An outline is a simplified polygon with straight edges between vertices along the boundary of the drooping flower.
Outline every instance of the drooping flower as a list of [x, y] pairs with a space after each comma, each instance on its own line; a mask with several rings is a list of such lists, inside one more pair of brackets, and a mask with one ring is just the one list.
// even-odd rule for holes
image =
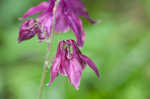
[[32, 19], [26, 21], [21, 25], [19, 35], [18, 42], [22, 42], [23, 40], [32, 39], [30, 38], [35, 37], [33, 36], [37, 33], [41, 33], [41, 32], [38, 25], [34, 23], [36, 23], [36, 20]]
[[[83, 3], [79, 0], [60, 0], [58, 7], [56, 11], [55, 24], [55, 32], [67, 32], [69, 28], [72, 29], [72, 30], [76, 36], [77, 40], [77, 42], [78, 46], [82, 47], [85, 39], [85, 34], [83, 28], [81, 19], [77, 16], [82, 16], [89, 20], [92, 24], [96, 23], [96, 22], [92, 20], [89, 16], [87, 10], [86, 12], [85, 7]], [[43, 2], [39, 5], [28, 10], [20, 20], [22, 20], [28, 17], [37, 13], [40, 13], [37, 18], [36, 20], [36, 24], [38, 24], [38, 30], [41, 30], [37, 32], [36, 31], [36, 35], [37, 33], [40, 40], [48, 39], [49, 35], [50, 37], [53, 21], [52, 21], [54, 18], [53, 11], [55, 4], [56, 0], [49, 0], [49, 2]], [[21, 39], [21, 41], [28, 39], [32, 38], [31, 37], [24, 39], [25, 38], [20, 38], [20, 36], [19, 35], [19, 39]], [[24, 35], [22, 32], [22, 28], [20, 28], [20, 34]], [[33, 25], [29, 26], [30, 27]], [[29, 19], [28, 21], [30, 21]], [[30, 32], [30, 29], [29, 30]], [[34, 34], [35, 36], [35, 33]]]
[[80, 81], [82, 72], [84, 69], [86, 64], [88, 64], [91, 68], [96, 74], [99, 78], [100, 76], [100, 75], [96, 66], [92, 60], [86, 56], [81, 53], [78, 47], [76, 42], [73, 40], [62, 40], [64, 41], [60, 41], [57, 49], [56, 57], [50, 69], [51, 76], [49, 84], [50, 86], [51, 84], [58, 75], [58, 74], [65, 75], [67, 76], [71, 84], [72, 84], [77, 90], [80, 84]]
[[[18, 39], [20, 43], [21, 41], [29, 39], [36, 35], [37, 33], [39, 40], [49, 39], [47, 38], [50, 36], [52, 25], [52, 15], [53, 15], [52, 11], [55, 4], [55, 2], [54, 2], [55, 0], [51, 0], [51, 2], [50, 3], [46, 2], [39, 3], [41, 4], [37, 6], [30, 9], [25, 13], [23, 17], [20, 18], [20, 20], [22, 20], [28, 17], [37, 13], [39, 13], [41, 14], [39, 14], [37, 19], [29, 19], [22, 24], [19, 32], [19, 37]], [[26, 33], [22, 30], [24, 30], [24, 27], [29, 27], [25, 30], [27, 30]], [[30, 36], [26, 37], [25, 34], [32, 34], [32, 36]], [[33, 29], [33, 27], [35, 27], [36, 25], [36, 29]], [[26, 25], [26, 23], [29, 23], [29, 22], [31, 23]], [[42, 13], [40, 13], [41, 11]]]

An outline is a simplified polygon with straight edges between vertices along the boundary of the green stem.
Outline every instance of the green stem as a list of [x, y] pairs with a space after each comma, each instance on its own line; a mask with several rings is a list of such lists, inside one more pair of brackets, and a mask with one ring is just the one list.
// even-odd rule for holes
[[51, 47], [54, 35], [55, 29], [55, 21], [56, 11], [58, 4], [60, 0], [56, 0], [56, 2], [53, 12], [53, 21], [51, 33], [50, 37], [48, 41], [48, 50], [46, 54], [46, 58], [44, 64], [42, 75], [40, 87], [40, 89], [37, 99], [41, 99], [42, 91], [43, 93], [44, 84], [46, 76], [46, 73], [49, 62], [49, 57], [51, 49]]
[[38, 96], [38, 98], [36, 99], [41, 99], [41, 95], [44, 87], [45, 77], [46, 79], [46, 73], [49, 62], [49, 56], [51, 48], [52, 41], [51, 39], [51, 42], [48, 42], [48, 51], [47, 52], [45, 61], [43, 69], [41, 82], [40, 86], [40, 90]]

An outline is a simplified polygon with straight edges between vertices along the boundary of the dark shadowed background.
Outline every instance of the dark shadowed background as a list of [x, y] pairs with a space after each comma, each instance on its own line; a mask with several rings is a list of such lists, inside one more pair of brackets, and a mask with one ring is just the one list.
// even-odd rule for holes
[[[87, 35], [84, 48], [83, 47], [82, 52], [92, 58], [92, 60], [96, 63], [99, 70], [102, 78], [98, 79], [93, 71], [87, 66], [83, 73], [79, 92], [78, 90], [77, 92], [71, 85], [66, 77], [57, 77], [51, 86], [46, 86], [49, 80], [49, 72], [47, 72], [47, 76], [44, 89], [43, 98], [41, 99], [150, 99], [150, 0], [83, 0], [92, 18], [99, 21], [99, 24], [91, 25], [87, 20], [83, 19], [84, 23], [84, 27]], [[0, 0], [0, 99], [36, 99], [39, 88], [45, 55], [47, 48], [47, 43], [39, 43], [37, 37], [19, 44], [17, 42], [18, 33], [21, 22], [17, 19], [24, 14], [26, 10], [40, 3], [43, 0]], [[56, 47], [59, 40], [70, 38], [76, 39], [73, 34], [70, 30], [69, 32], [61, 35], [59, 34], [55, 35], [55, 40], [53, 44], [51, 55], [53, 57], [56, 51]]]

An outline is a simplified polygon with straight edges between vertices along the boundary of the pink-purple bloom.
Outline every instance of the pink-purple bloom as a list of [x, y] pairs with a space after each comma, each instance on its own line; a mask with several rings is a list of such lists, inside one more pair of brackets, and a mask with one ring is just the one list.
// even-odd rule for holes
[[[58, 75], [58, 74], [67, 76], [71, 84], [77, 89], [79, 88], [82, 72], [87, 64], [94, 72], [95, 72], [98, 77], [100, 77], [100, 75], [96, 66], [92, 60], [88, 57], [81, 53], [80, 49], [77, 47], [83, 47], [84, 42], [85, 38], [85, 33], [83, 28], [82, 21], [79, 16], [81, 16], [85, 18], [93, 24], [97, 23], [89, 17], [88, 13], [85, 8], [85, 5], [80, 1], [82, 0], [60, 0], [54, 14], [54, 7], [56, 7], [56, 1], [58, 0], [49, 0], [49, 2], [42, 2], [38, 5], [29, 9], [24, 15], [24, 16], [19, 19], [19, 20], [23, 21], [22, 20], [26, 19], [23, 24], [21, 25], [19, 33], [18, 42], [22, 42], [22, 41], [30, 39], [37, 35], [39, 40], [41, 41], [46, 40], [51, 36], [52, 30], [53, 28], [55, 33], [56, 32], [68, 32], [69, 29], [71, 29], [75, 35], [77, 40], [76, 39], [77, 43], [73, 40], [63, 40], [59, 42], [55, 59], [50, 69], [51, 77], [49, 83], [50, 86], [54, 80]], [[37, 18], [33, 19], [34, 18], [27, 19], [29, 17], [37, 13], [39, 13], [38, 14]]]
[[62, 40], [64, 41], [60, 41], [57, 49], [56, 57], [50, 69], [51, 74], [51, 78], [49, 84], [50, 86], [51, 84], [58, 75], [58, 74], [62, 75], [66, 75], [68, 78], [71, 84], [77, 89], [79, 88], [82, 71], [84, 70], [86, 64], [88, 64], [91, 68], [96, 74], [99, 78], [100, 76], [100, 75], [96, 66], [92, 60], [86, 56], [81, 53], [78, 47], [76, 42], [73, 40]]
[[[60, 0], [58, 7], [56, 11], [55, 24], [55, 32], [67, 32], [69, 28], [73, 31], [77, 39], [77, 42], [78, 46], [82, 47], [84, 43], [85, 37], [84, 29], [83, 28], [81, 18], [80, 20], [79, 16], [82, 16], [89, 20], [92, 24], [95, 24], [96, 22], [92, 20], [89, 16], [87, 10], [86, 12], [85, 7], [83, 3], [79, 0]], [[47, 39], [48, 39], [51, 33], [52, 26], [54, 17], [53, 12], [56, 0], [49, 0], [49, 2], [45, 2], [39, 3], [41, 4], [30, 9], [25, 13], [23, 17], [20, 18], [20, 20], [23, 20], [28, 17], [37, 13], [39, 13], [38, 17], [35, 19], [29, 19], [22, 24], [20, 28], [19, 37], [18, 39], [19, 41], [20, 42], [31, 38], [37, 34], [40, 41]], [[29, 24], [25, 25], [27, 24], [25, 23], [31, 23]], [[36, 29], [35, 27], [36, 25]], [[25, 32], [24, 30], [25, 28]]]
[[[37, 13], [40, 13], [37, 18], [38, 19], [29, 19], [22, 24], [20, 28], [19, 35], [19, 39], [18, 37], [19, 42], [23, 41], [24, 40], [30, 39], [37, 34], [40, 41], [41, 40], [48, 39], [49, 35], [50, 36], [52, 25], [52, 17], [53, 13], [52, 13], [54, 5], [55, 5], [55, 1], [54, 3], [53, 0], [51, 0], [51, 2], [50, 3], [46, 2], [39, 3], [41, 4], [37, 6], [30, 9], [25, 13], [23, 17], [20, 18], [20, 20], [23, 20], [28, 17]], [[34, 35], [31, 37], [29, 36], [29, 38], [25, 37], [24, 34], [29, 35]], [[24, 24], [26, 23], [28, 23], [33, 20], [35, 21], [30, 24], [26, 25]], [[36, 24], [37, 28], [33, 30], [32, 28], [35, 26]], [[26, 32], [23, 31], [24, 28], [26, 28]], [[32, 29], [32, 33], [31, 30], [31, 28]], [[25, 38], [27, 39], [24, 39]]]

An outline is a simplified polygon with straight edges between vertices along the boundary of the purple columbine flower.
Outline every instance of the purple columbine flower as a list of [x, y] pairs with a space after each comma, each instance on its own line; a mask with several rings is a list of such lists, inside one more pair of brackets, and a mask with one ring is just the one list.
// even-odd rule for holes
[[[92, 20], [89, 16], [87, 10], [86, 12], [85, 7], [83, 3], [79, 0], [60, 0], [58, 7], [56, 11], [55, 29], [55, 32], [67, 32], [70, 27], [76, 36], [77, 40], [77, 42], [78, 46], [82, 47], [85, 39], [85, 34], [83, 28], [81, 19], [77, 16], [82, 16], [89, 20], [92, 24], [95, 24], [96, 22]], [[34, 19], [30, 19], [24, 22], [22, 26], [21, 24], [19, 39], [20, 42], [24, 40], [32, 38], [35, 34], [38, 34], [39, 39], [42, 40], [46, 39], [50, 36], [53, 22], [52, 21], [54, 16], [53, 15], [53, 11], [56, 0], [49, 0], [49, 2], [43, 2], [39, 5], [30, 9], [25, 13], [23, 17], [20, 18], [20, 20], [22, 20], [28, 17], [37, 13], [40, 13], [33, 23], [28, 26], [29, 27], [25, 33], [26, 34], [33, 35], [28, 37], [25, 36], [24, 38], [24, 32], [22, 32], [22, 28], [26, 27], [24, 24], [33, 20]], [[34, 26], [34, 24], [38, 24], [38, 27], [35, 29], [34, 30], [36, 31], [30, 32], [31, 30]], [[28, 34], [27, 32], [28, 30]]]
[[[46, 2], [39, 3], [41, 4], [37, 6], [30, 9], [25, 13], [23, 17], [20, 18], [20, 20], [23, 20], [28, 17], [37, 13], [41, 13], [39, 14], [37, 19], [29, 19], [22, 24], [20, 28], [18, 41], [20, 42], [24, 40], [30, 39], [37, 34], [40, 41], [41, 40], [48, 39], [49, 35], [50, 36], [52, 25], [52, 24], [53, 8], [55, 4], [55, 2], [54, 2], [55, 0], [51, 0], [51, 2], [50, 3]], [[33, 35], [31, 36], [25, 36], [27, 35]], [[26, 30], [24, 33], [24, 29]], [[37, 26], [36, 27], [36, 28], [33, 27]], [[31, 24], [28, 24], [29, 23]]]
[[57, 50], [56, 57], [52, 65], [50, 70], [51, 74], [51, 78], [49, 84], [50, 86], [53, 81], [54, 81], [55, 77], [57, 77], [58, 73], [60, 73], [62, 75], [66, 75], [68, 78], [71, 84], [72, 84], [77, 90], [80, 84], [80, 81], [82, 72], [84, 69], [86, 64], [88, 64], [91, 68], [96, 74], [99, 78], [100, 76], [100, 75], [96, 66], [92, 60], [86, 56], [82, 54], [77, 46], [77, 43], [73, 40], [69, 40], [63, 41], [65, 40], [61, 41], [60, 40]]

